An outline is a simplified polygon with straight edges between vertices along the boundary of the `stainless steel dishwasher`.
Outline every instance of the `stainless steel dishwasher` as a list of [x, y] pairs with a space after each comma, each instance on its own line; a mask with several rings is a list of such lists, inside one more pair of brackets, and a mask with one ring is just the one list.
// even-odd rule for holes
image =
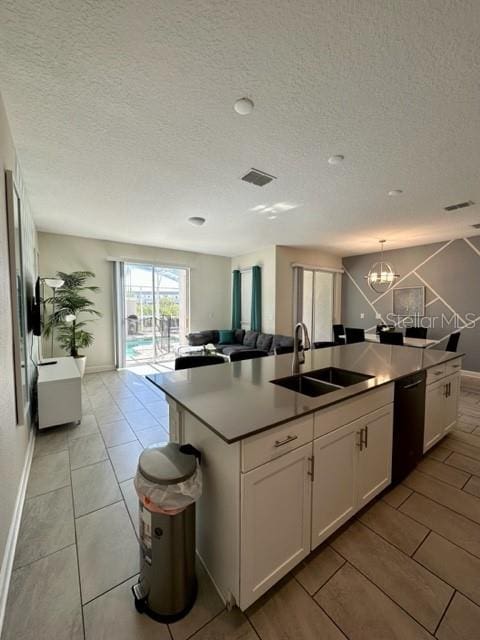
[[423, 451], [425, 407], [426, 371], [421, 371], [398, 380], [395, 384], [394, 400], [393, 454], [392, 459], [392, 484], [397, 484], [407, 476], [415, 467], [422, 457]]

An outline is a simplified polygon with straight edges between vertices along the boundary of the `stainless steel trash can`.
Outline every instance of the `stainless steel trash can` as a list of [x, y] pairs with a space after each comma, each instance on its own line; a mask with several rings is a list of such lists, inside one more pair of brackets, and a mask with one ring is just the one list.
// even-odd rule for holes
[[135, 485], [139, 499], [140, 549], [140, 575], [138, 583], [132, 587], [137, 610], [161, 622], [172, 622], [186, 615], [195, 602], [197, 591], [195, 567], [195, 501], [201, 493], [201, 479], [199, 465], [200, 453], [191, 446], [170, 443], [163, 446], [152, 446], [143, 451], [139, 459]]

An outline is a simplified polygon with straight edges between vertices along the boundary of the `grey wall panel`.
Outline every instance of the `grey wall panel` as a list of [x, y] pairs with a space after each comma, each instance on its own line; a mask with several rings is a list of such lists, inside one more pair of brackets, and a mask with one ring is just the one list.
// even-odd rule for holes
[[[400, 278], [395, 287], [426, 285], [425, 301], [427, 306], [421, 324], [429, 329], [429, 337], [438, 341], [436, 348], [443, 349], [450, 333], [457, 330], [451, 316], [458, 314], [469, 322], [457, 322], [462, 334], [458, 349], [467, 353], [463, 369], [480, 372], [480, 235], [463, 239], [384, 252], [385, 259], [392, 263]], [[342, 322], [350, 326], [370, 328], [380, 321], [375, 318], [375, 311], [386, 320], [402, 323], [403, 319], [392, 317], [392, 296], [391, 291], [382, 297], [370, 290], [364, 277], [374, 262], [379, 260], [379, 253], [343, 258], [343, 265], [347, 273], [343, 276], [342, 301]], [[349, 274], [368, 299], [369, 304], [350, 280]]]
[[418, 270], [419, 274], [428, 282], [455, 311], [463, 317], [467, 313], [473, 313], [480, 316], [480, 257], [464, 240], [457, 240], [451, 244], [443, 251]]

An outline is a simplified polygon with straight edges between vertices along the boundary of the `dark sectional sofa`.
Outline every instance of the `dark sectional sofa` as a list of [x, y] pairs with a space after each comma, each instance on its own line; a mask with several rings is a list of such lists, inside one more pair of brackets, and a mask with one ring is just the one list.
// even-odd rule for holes
[[202, 346], [210, 343], [214, 344], [217, 350], [227, 356], [234, 352], [253, 349], [261, 350], [273, 355], [275, 347], [284, 346], [293, 347], [293, 337], [252, 331], [236, 330], [233, 331], [233, 342], [225, 343], [220, 343], [220, 336], [218, 330], [204, 330], [206, 331], [193, 332], [186, 335], [189, 346]]

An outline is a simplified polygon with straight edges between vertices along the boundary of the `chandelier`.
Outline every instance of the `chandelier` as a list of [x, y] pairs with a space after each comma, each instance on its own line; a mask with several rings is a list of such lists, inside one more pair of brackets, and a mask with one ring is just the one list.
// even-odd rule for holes
[[365, 278], [367, 279], [368, 284], [372, 290], [378, 293], [383, 293], [389, 290], [400, 275], [396, 274], [392, 265], [383, 260], [383, 253], [385, 240], [380, 240], [381, 248], [381, 257], [379, 262], [374, 263]]

